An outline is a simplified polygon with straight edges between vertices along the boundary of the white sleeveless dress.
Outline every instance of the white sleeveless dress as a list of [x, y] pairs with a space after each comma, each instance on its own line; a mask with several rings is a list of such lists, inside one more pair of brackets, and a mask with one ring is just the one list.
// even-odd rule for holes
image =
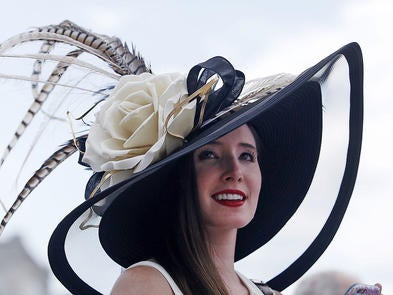
[[[148, 260], [146, 261], [142, 261], [134, 264], [127, 268], [129, 269], [138, 266], [146, 266], [151, 267], [159, 271], [164, 277], [166, 279], [175, 295], [183, 295], [182, 291], [179, 288], [171, 276], [161, 265], [156, 262], [152, 260]], [[241, 274], [237, 272], [238, 275], [243, 284], [245, 285], [248, 290], [250, 295], [264, 295], [264, 293], [254, 284], [247, 278]]]

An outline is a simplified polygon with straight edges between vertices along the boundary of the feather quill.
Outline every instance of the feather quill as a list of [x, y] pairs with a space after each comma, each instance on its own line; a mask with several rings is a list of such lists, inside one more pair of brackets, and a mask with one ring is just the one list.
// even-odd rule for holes
[[[43, 59], [36, 59], [36, 61], [34, 62], [32, 74], [31, 76], [32, 80], [31, 88], [32, 87], [33, 98], [35, 99], [37, 98], [39, 94], [38, 85], [39, 75], [40, 77], [42, 67]], [[44, 41], [42, 45], [41, 46], [39, 53], [42, 54], [49, 54], [49, 52], [53, 49], [55, 42], [51, 41]]]
[[[117, 81], [123, 75], [133, 75], [152, 71], [133, 46], [131, 52], [126, 43], [123, 44], [119, 38], [93, 33], [67, 20], [59, 24], [40, 27], [17, 35], [0, 44], [0, 58], [25, 58], [34, 60], [31, 76], [25, 76], [5, 74], [0, 74], [0, 78], [30, 81], [33, 100], [7, 147], [0, 161], [0, 170], [6, 158], [11, 152], [19, 139], [24, 133], [38, 112], [42, 111], [42, 108], [57, 86], [63, 86], [88, 92], [101, 93], [113, 89], [107, 86], [102, 90], [92, 90], [65, 83], [60, 83], [61, 79], [70, 66], [76, 66]], [[47, 159], [26, 183], [11, 207], [7, 211], [0, 225], [0, 235], [15, 212], [36, 187], [56, 168], [78, 150], [77, 141], [70, 140]], [[39, 52], [31, 54], [11, 54], [7, 52], [20, 45], [42, 40]], [[78, 59], [82, 54], [93, 55], [105, 62], [111, 68], [113, 72], [104, 69]], [[57, 42], [76, 48], [64, 56], [51, 54]], [[47, 79], [40, 79], [46, 60], [57, 61], [57, 64]], [[0, 204], [5, 207], [1, 199]]]
[[[40, 111], [43, 105], [50, 94], [54, 89], [56, 85], [69, 66], [69, 64], [65, 64], [60, 62], [55, 68], [51, 74], [47, 81], [43, 86], [39, 93], [30, 106], [28, 110], [15, 132], [10, 142], [6, 148], [0, 161], [0, 167], [2, 166], [6, 158], [9, 154], [16, 144], [18, 140], [23, 134], [28, 126], [31, 122], [36, 114]], [[68, 56], [77, 57], [83, 52], [79, 49], [71, 52], [66, 55]]]
[[63, 43], [78, 47], [84, 51], [94, 55], [100, 58], [109, 64], [115, 72], [121, 75], [134, 74], [139, 74], [145, 72], [151, 72], [150, 68], [145, 63], [143, 58], [133, 49], [131, 53], [126, 43], [123, 45], [119, 38], [96, 34], [86, 30], [70, 21], [66, 20], [58, 25], [52, 25], [38, 28], [29, 32], [20, 34], [9, 39], [0, 45], [0, 54], [21, 43], [37, 40], [43, 40]]
[[7, 211], [0, 224], [0, 237], [5, 227], [15, 212], [21, 205], [22, 203], [41, 182], [56, 168], [64, 161], [68, 158], [78, 150], [73, 141], [69, 141], [67, 144], [58, 150], [49, 157], [25, 184], [22, 190], [18, 195], [11, 208]]

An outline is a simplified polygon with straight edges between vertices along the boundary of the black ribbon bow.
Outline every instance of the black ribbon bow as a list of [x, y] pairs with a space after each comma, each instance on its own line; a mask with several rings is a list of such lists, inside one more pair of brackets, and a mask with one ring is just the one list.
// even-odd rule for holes
[[[221, 87], [213, 91], [209, 94], [202, 120], [202, 123], [216, 114], [232, 104], [240, 94], [245, 82], [245, 77], [243, 72], [234, 69], [234, 68], [230, 62], [221, 56], [216, 56], [202, 63], [199, 63], [190, 69], [187, 79], [187, 90], [190, 95], [207, 83], [212, 76], [216, 74], [220, 77], [223, 83]], [[194, 127], [198, 124], [202, 106], [201, 97], [197, 97], [197, 105], [194, 123]]]

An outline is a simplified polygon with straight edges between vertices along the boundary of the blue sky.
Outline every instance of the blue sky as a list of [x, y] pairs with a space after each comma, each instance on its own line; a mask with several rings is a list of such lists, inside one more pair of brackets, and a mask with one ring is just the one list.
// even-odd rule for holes
[[[151, 65], [154, 72], [159, 73], [177, 71], [186, 73], [191, 66], [214, 55], [223, 55], [245, 73], [248, 79], [283, 72], [297, 74], [348, 42], [357, 41], [362, 47], [365, 66], [365, 105], [364, 138], [358, 179], [350, 205], [339, 232], [329, 248], [309, 273], [327, 269], [337, 269], [352, 272], [368, 283], [380, 281], [384, 286], [384, 294], [393, 294], [393, 254], [391, 248], [393, 237], [392, 199], [393, 161], [391, 150], [393, 139], [393, 98], [389, 87], [393, 80], [393, 64], [391, 35], [393, 4], [390, 0], [330, 1], [268, 1], [204, 1], [69, 1], [48, 3], [40, 1], [13, 1], [2, 4], [0, 23], [0, 41], [32, 27], [58, 23], [64, 19], [69, 19], [82, 26], [99, 33], [118, 36], [129, 44], [133, 43]], [[76, 168], [72, 159], [40, 187], [24, 205], [6, 230], [4, 238], [20, 233], [38, 261], [46, 265], [46, 244], [50, 233], [62, 215], [80, 202], [79, 189], [84, 186], [84, 178], [67, 174], [67, 180], [61, 174]], [[19, 101], [9, 102], [4, 96], [0, 119], [1, 126], [0, 147], [5, 147], [8, 143], [7, 130], [15, 128], [18, 116], [10, 115], [18, 112]], [[244, 273], [253, 276], [258, 274], [259, 265], [239, 265]], [[53, 292], [60, 289], [53, 282]], [[8, 168], [7, 173], [11, 175], [15, 172]], [[291, 294], [290, 288], [286, 294]]]

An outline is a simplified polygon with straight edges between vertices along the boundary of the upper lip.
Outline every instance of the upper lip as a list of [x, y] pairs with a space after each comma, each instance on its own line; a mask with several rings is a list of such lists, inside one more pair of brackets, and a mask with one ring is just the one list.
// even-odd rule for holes
[[243, 199], [246, 199], [247, 198], [246, 194], [242, 191], [235, 189], [224, 189], [226, 190], [219, 191], [213, 194], [212, 197], [222, 194], [235, 194], [239, 195], [243, 197]]

